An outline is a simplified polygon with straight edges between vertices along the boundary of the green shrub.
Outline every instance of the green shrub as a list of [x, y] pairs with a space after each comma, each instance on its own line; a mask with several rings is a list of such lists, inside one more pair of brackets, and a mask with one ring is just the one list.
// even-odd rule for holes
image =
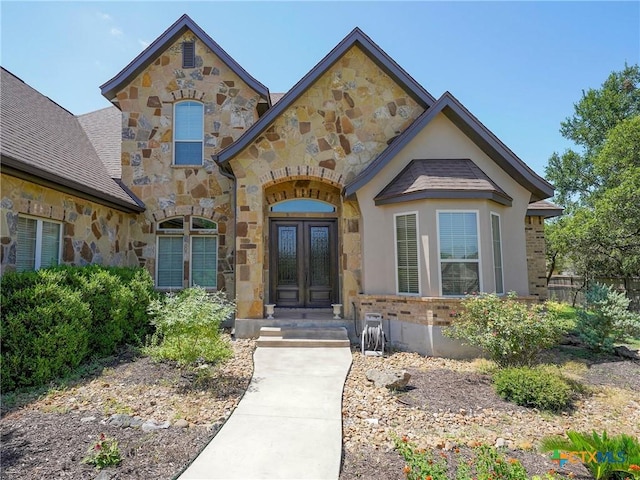
[[630, 299], [622, 292], [618, 292], [612, 287], [594, 283], [586, 292], [586, 308], [579, 309], [575, 330], [580, 338], [589, 348], [599, 351], [611, 351], [615, 341], [624, 340], [627, 336], [640, 337], [640, 315], [629, 311]]
[[513, 367], [500, 370], [494, 374], [493, 379], [496, 391], [501, 397], [518, 405], [537, 408], [542, 410], [559, 411], [565, 409], [571, 405], [574, 392], [570, 383], [555, 369], [543, 366], [533, 368], [527, 367]]
[[1, 319], [2, 349], [1, 362], [3, 392], [17, 387], [42, 385], [58, 376], [64, 375], [90, 357], [111, 355], [122, 343], [139, 343], [150, 331], [147, 309], [152, 299], [157, 297], [150, 274], [141, 268], [107, 267], [93, 265], [86, 267], [57, 266], [33, 272], [7, 273], [0, 280], [2, 295], [2, 315]]
[[193, 287], [176, 294], [168, 294], [162, 299], [152, 301], [149, 311], [153, 318], [152, 322], [156, 329], [149, 346], [144, 351], [156, 359], [174, 360], [181, 364], [192, 364], [202, 361], [213, 363], [231, 357], [231, 347], [221, 336], [220, 324], [233, 313], [235, 306], [233, 302], [227, 300], [223, 292], [208, 294], [202, 287]]
[[533, 364], [539, 352], [558, 343], [566, 329], [566, 323], [557, 321], [557, 312], [555, 308], [546, 308], [540, 305], [530, 306], [518, 301], [515, 293], [511, 292], [506, 298], [501, 298], [494, 294], [483, 294], [466, 298], [462, 303], [462, 310], [451, 326], [444, 329], [443, 333], [447, 336], [461, 340], [463, 343], [480, 348], [501, 367], [529, 365]]
[[[89, 352], [89, 328], [91, 320], [91, 313], [87, 304], [83, 302], [80, 293], [55, 283], [38, 283], [13, 291], [6, 291], [3, 277], [2, 299], [1, 346], [2, 353], [1, 370], [3, 391], [9, 391], [19, 386], [41, 385], [57, 377], [68, 373], [85, 359]], [[8, 278], [13, 285], [30, 283]], [[15, 274], [6, 274], [11, 277]]]
[[[640, 478], [640, 441], [636, 438], [623, 434], [609, 437], [605, 431], [600, 437], [594, 430], [591, 434], [572, 431], [567, 431], [567, 438], [555, 436], [543, 439], [541, 446], [541, 451], [558, 451], [575, 453], [596, 480], [601, 480], [635, 478]], [[604, 455], [608, 457], [603, 461], [598, 455]], [[590, 452], [595, 455], [586, 455], [581, 452]]]

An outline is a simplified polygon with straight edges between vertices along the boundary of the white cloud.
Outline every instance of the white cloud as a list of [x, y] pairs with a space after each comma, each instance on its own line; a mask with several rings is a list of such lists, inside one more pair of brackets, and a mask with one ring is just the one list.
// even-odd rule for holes
[[120, 29], [116, 27], [112, 27], [110, 31], [110, 34], [114, 36], [121, 36], [123, 33], [124, 32]]
[[138, 38], [138, 43], [143, 47], [141, 48], [146, 49], [150, 44], [151, 43], [145, 40], [139, 39]]
[[102, 19], [106, 21], [110, 21], [113, 19], [112, 16], [106, 13], [100, 12], [98, 12], [98, 16]]

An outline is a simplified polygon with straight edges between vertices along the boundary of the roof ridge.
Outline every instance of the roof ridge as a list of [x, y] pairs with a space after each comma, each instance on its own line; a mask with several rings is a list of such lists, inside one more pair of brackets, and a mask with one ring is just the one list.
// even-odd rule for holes
[[268, 110], [236, 141], [217, 154], [212, 156], [213, 160], [223, 164], [246, 147], [254, 139], [269, 126], [272, 122], [301, 96], [349, 50], [356, 46], [398, 84], [423, 107], [428, 110], [435, 101], [434, 97], [401, 67], [359, 28], [356, 27], [345, 37], [292, 87], [285, 94], [273, 107]]

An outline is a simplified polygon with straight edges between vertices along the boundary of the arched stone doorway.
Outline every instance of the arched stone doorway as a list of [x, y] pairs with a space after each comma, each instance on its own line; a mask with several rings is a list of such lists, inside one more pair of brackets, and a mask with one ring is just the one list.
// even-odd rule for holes
[[342, 206], [340, 189], [336, 186], [322, 181], [307, 179], [290, 179], [269, 185], [264, 189], [265, 199], [265, 223], [269, 225], [265, 230], [265, 274], [269, 303], [275, 303], [280, 308], [324, 308], [340, 301], [341, 278], [339, 261], [341, 248], [340, 222]]

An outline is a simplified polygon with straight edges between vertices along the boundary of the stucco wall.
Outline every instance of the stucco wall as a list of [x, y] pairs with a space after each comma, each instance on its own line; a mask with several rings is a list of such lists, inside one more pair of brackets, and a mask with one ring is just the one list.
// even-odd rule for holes
[[[363, 279], [363, 292], [371, 294], [387, 294], [396, 293], [394, 241], [394, 213], [418, 212], [421, 296], [440, 296], [439, 268], [437, 246], [437, 210], [475, 210], [479, 212], [480, 254], [482, 285], [483, 291], [495, 291], [491, 242], [490, 212], [500, 214], [501, 225], [505, 291], [514, 291], [521, 295], [529, 295], [529, 290], [524, 220], [530, 193], [516, 182], [442, 114], [435, 118], [367, 184], [356, 193], [362, 213], [364, 274]], [[486, 200], [427, 200], [376, 206], [373, 199], [412, 159], [450, 159], [469, 158], [513, 199], [512, 207], [508, 207]]]
[[[230, 162], [237, 179], [238, 225], [247, 225], [235, 240], [238, 258], [246, 259], [246, 274], [237, 282], [238, 318], [262, 318], [263, 312], [265, 274], [264, 264], [267, 253], [264, 206], [265, 198], [264, 189], [280, 182], [297, 181], [321, 181], [341, 188], [387, 147], [387, 142], [408, 127], [423, 110], [419, 105], [357, 47], [353, 47], [279, 117], [265, 132]], [[340, 254], [342, 273], [342, 300], [360, 290], [360, 257], [356, 252], [359, 248], [359, 209], [353, 201], [341, 204], [343, 236]], [[345, 302], [348, 315], [351, 307]]]
[[18, 218], [20, 214], [45, 220], [52, 220], [62, 223], [62, 248], [61, 263], [76, 265], [94, 264], [138, 266], [138, 255], [142, 254], [139, 244], [129, 234], [131, 225], [136, 223], [137, 215], [129, 214], [68, 194], [4, 174], [1, 175], [2, 191], [0, 228], [1, 260], [2, 272], [15, 270], [16, 263]]
[[[186, 32], [148, 67], [116, 95], [122, 112], [122, 181], [146, 204], [147, 212], [131, 234], [143, 245], [145, 265], [155, 275], [156, 240], [155, 235], [156, 222], [174, 215], [196, 215], [214, 219], [219, 225], [218, 274], [218, 287], [234, 295], [233, 263], [233, 240], [235, 221], [233, 183], [221, 174], [210, 157], [237, 140], [258, 118], [257, 107], [260, 97], [212, 52], [190, 32]], [[173, 166], [173, 119], [175, 102], [191, 99], [204, 103], [204, 162], [202, 166]], [[196, 68], [182, 69], [182, 42], [195, 40]], [[189, 271], [189, 242], [185, 241], [185, 272]]]

